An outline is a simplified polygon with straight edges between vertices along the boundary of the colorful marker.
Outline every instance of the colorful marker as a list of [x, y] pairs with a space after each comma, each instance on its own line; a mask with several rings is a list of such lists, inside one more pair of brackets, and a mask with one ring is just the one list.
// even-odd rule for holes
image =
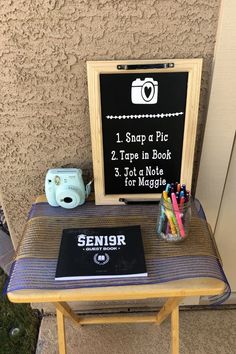
[[183, 207], [185, 202], [185, 198], [182, 196], [180, 199], [180, 211], [182, 212], [183, 211]]
[[171, 199], [172, 198], [168, 197], [168, 200], [170, 211], [169, 213], [174, 225], [175, 229], [175, 234], [179, 234], [179, 230], [177, 222], [175, 216], [172, 206]]
[[171, 195], [173, 206], [174, 212], [176, 216], [177, 221], [179, 228], [181, 237], [185, 237], [185, 233], [181, 217], [181, 214], [179, 210], [178, 204], [176, 198], [175, 193], [172, 193]]
[[164, 233], [170, 237], [178, 237], [185, 238], [186, 234], [184, 227], [184, 209], [185, 205], [189, 200], [190, 196], [190, 192], [186, 188], [186, 184], [174, 183], [168, 183], [162, 195], [163, 199], [163, 205], [161, 205], [160, 214], [160, 218], [158, 226], [158, 233]]

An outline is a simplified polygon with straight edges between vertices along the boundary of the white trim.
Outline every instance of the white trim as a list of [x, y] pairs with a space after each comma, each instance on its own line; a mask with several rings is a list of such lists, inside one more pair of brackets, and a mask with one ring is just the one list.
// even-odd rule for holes
[[200, 200], [206, 213], [208, 221], [214, 231], [222, 197], [226, 177], [233, 143], [236, 126], [236, 121], [235, 117], [236, 107], [235, 91], [236, 87], [236, 23], [235, 18], [236, 8], [236, 4], [235, 0], [222, 0], [221, 9], [217, 37], [217, 41], [215, 51], [214, 66], [208, 112], [203, 145], [197, 186], [196, 195]]

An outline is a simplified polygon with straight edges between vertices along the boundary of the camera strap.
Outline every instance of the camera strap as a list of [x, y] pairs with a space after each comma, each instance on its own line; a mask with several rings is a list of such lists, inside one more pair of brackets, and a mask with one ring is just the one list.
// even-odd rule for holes
[[93, 183], [94, 179], [93, 179], [90, 181], [89, 182], [86, 186], [85, 189], [86, 199], [88, 197], [91, 192], [91, 184]]

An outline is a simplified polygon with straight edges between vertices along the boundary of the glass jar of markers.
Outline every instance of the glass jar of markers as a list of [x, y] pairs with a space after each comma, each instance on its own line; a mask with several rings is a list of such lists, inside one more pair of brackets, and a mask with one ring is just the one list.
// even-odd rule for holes
[[159, 204], [158, 216], [157, 221], [157, 233], [158, 237], [165, 240], [169, 242], [180, 242], [185, 240], [189, 233], [190, 224], [191, 220], [191, 197], [189, 196], [187, 201], [183, 201], [179, 204], [175, 194], [176, 193], [171, 193], [171, 197], [168, 197], [164, 191]]

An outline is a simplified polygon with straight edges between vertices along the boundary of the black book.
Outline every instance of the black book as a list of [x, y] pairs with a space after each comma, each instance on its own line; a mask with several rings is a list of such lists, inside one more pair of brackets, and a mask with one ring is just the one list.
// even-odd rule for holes
[[91, 228], [67, 229], [63, 230], [55, 278], [57, 280], [97, 279], [106, 278], [124, 277], [147, 276], [142, 239], [140, 226], [129, 226], [125, 227]]

